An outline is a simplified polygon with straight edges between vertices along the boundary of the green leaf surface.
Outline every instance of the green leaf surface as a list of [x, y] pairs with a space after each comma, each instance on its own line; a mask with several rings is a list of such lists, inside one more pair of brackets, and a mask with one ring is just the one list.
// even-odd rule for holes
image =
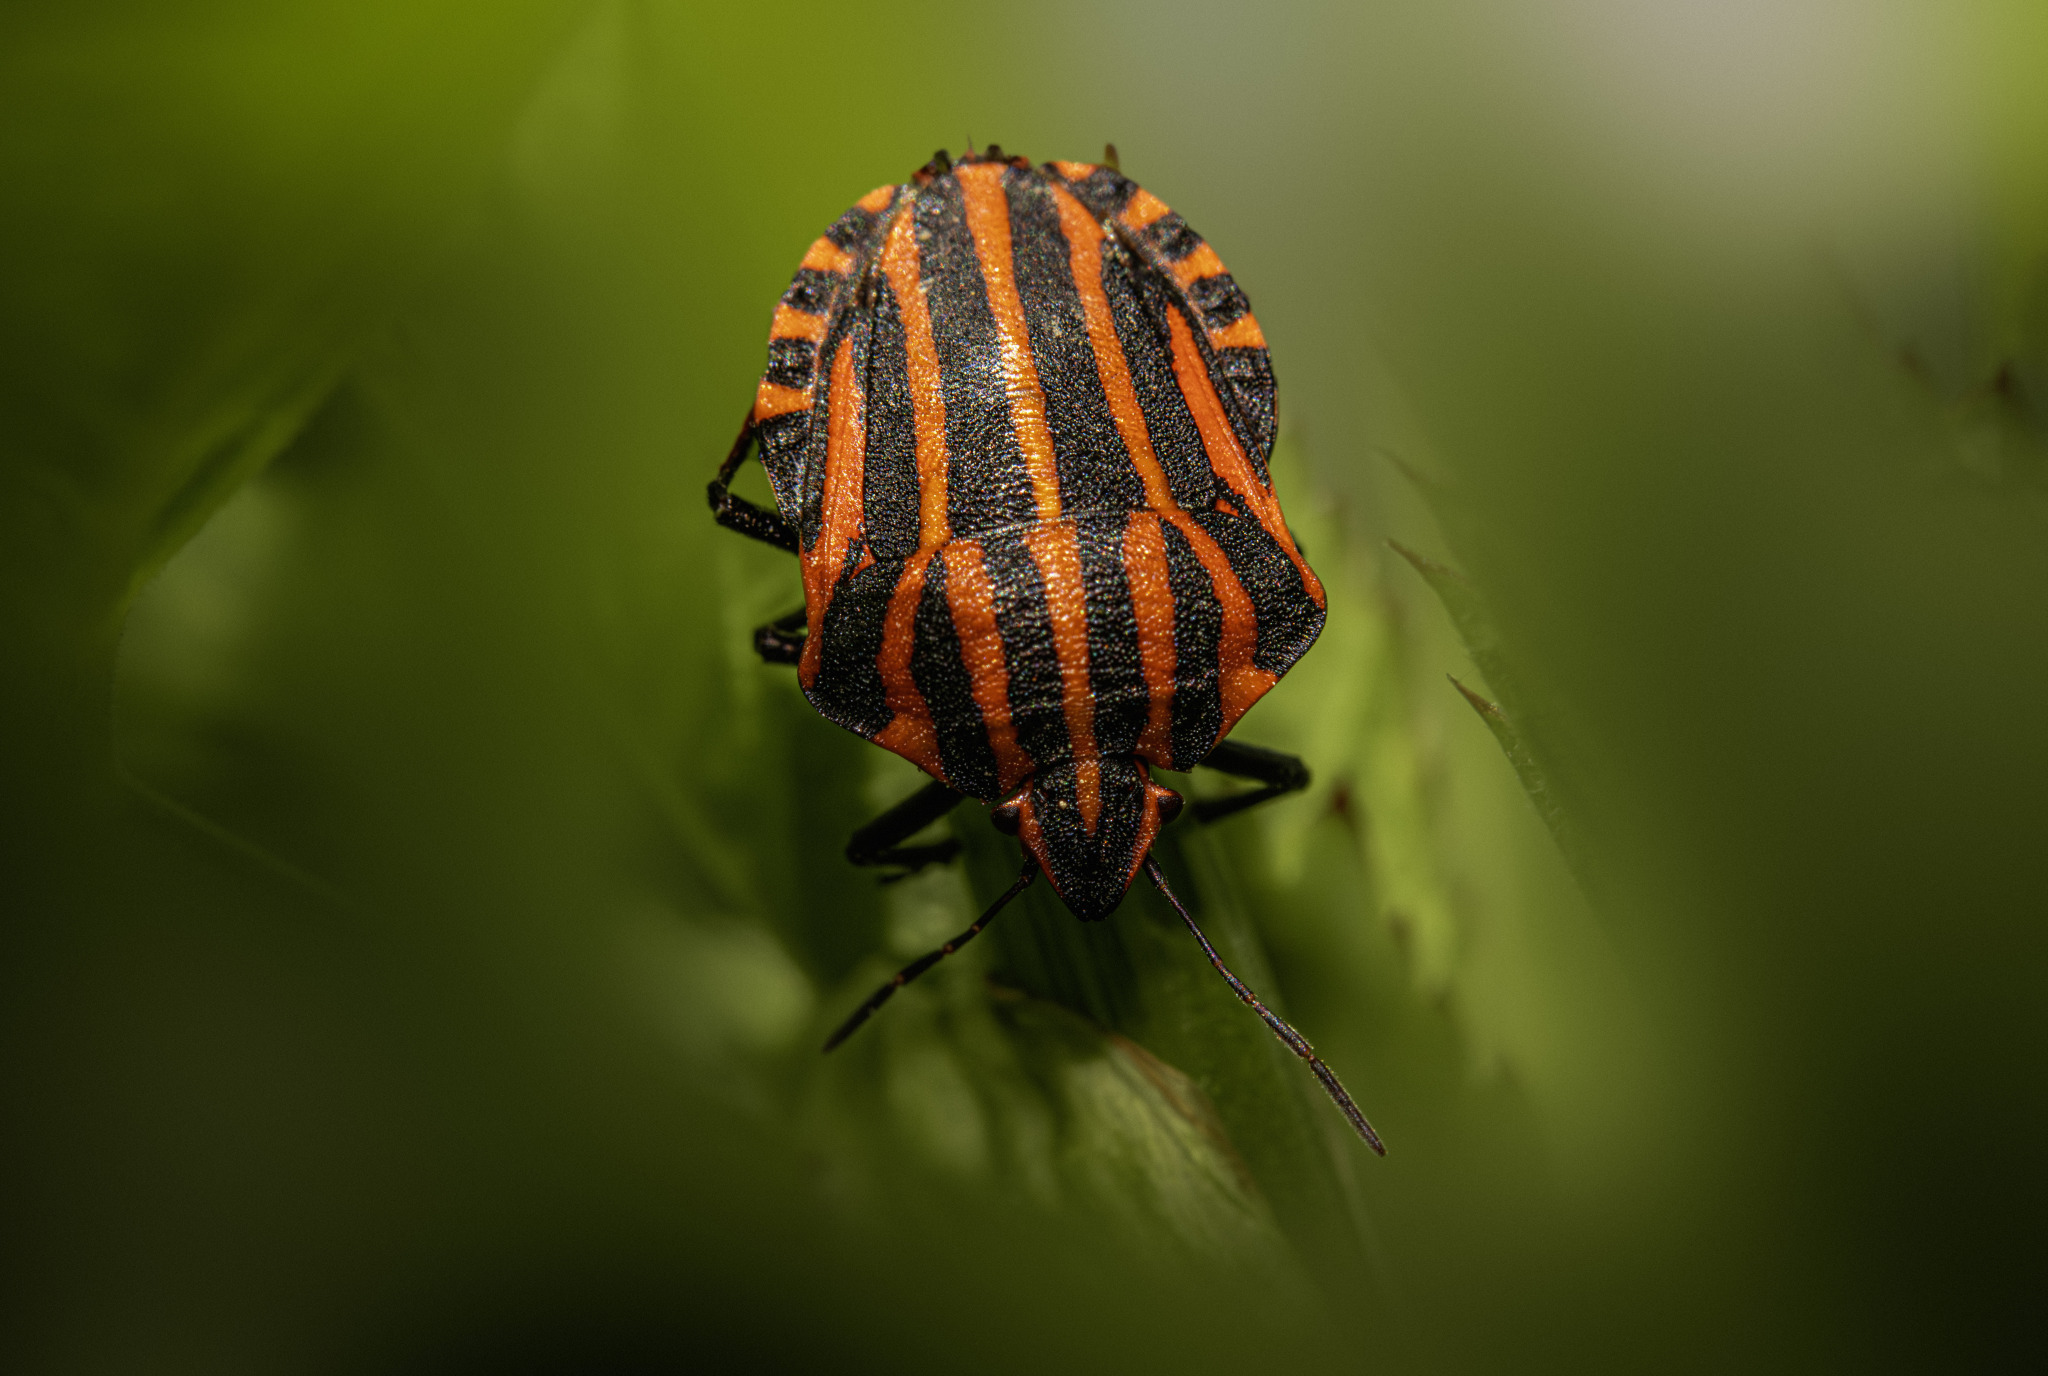
[[[0, 1361], [20, 1371], [1081, 1370], [1472, 1371], [2017, 1369], [2035, 1292], [2044, 943], [2037, 903], [2048, 555], [2035, 461], [2043, 211], [2038, 19], [2022, 6], [1847, 18], [1825, 7], [1417, 6], [729, 7], [658, 1], [270, 5], [15, 5], [0, 24], [0, 1083], [8, 1102]], [[1223, 956], [1334, 1065], [1390, 1146], [1375, 1159], [1143, 884], [1107, 922], [1078, 923], [1042, 884], [828, 1057], [823, 1037], [880, 979], [958, 930], [1015, 876], [1019, 853], [971, 804], [947, 820], [965, 859], [887, 887], [843, 861], [846, 835], [919, 782], [906, 764], [824, 721], [748, 638], [802, 597], [791, 560], [712, 526], [702, 491], [756, 382], [770, 308], [807, 243], [852, 200], [970, 136], [1041, 157], [1090, 157], [1105, 141], [1225, 257], [1273, 344], [1285, 432], [1272, 471], [1330, 599], [1322, 639], [1236, 730], [1310, 764], [1310, 788], [1207, 829], [1177, 822], [1159, 857]], [[1243, 786], [1199, 770], [1168, 782], [1199, 797]]]

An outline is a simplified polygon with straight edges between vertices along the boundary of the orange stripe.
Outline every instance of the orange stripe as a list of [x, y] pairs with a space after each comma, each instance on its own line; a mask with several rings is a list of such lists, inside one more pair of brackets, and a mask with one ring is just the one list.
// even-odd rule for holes
[[1159, 806], [1162, 797], [1172, 792], [1152, 780], [1149, 769], [1142, 761], [1139, 766], [1145, 794], [1138, 835], [1132, 853], [1134, 857], [1131, 873], [1133, 878], [1156, 839], [1161, 825]]
[[1265, 348], [1266, 343], [1263, 333], [1254, 316], [1247, 314], [1229, 326], [1210, 331], [1208, 336], [1212, 347], [1219, 349], [1233, 347]]
[[832, 242], [829, 238], [821, 236], [811, 244], [800, 264], [801, 268], [844, 274], [850, 270], [853, 260], [851, 254]]
[[1092, 834], [1100, 814], [1099, 752], [1093, 731], [1094, 692], [1090, 681], [1084, 586], [1075, 525], [1071, 520], [1033, 528], [1024, 539], [1043, 580], [1062, 685], [1062, 701], [1074, 760], [1079, 770], [1080, 806], [1085, 830]]
[[1052, 164], [1059, 175], [1069, 181], [1083, 181], [1096, 170], [1096, 165], [1061, 160], [1057, 160]]
[[905, 327], [906, 354], [920, 492], [920, 547], [901, 574], [885, 615], [881, 647], [876, 660], [892, 720], [875, 738], [876, 742], [918, 765], [935, 778], [944, 779], [932, 717], [910, 670], [916, 635], [914, 621], [930, 559], [951, 534], [946, 513], [947, 455], [940, 371], [922, 279], [910, 199], [906, 197], [882, 249], [882, 269], [897, 299]]
[[[1224, 614], [1218, 665], [1226, 730], [1277, 678], [1250, 664], [1256, 644], [1256, 616], [1221, 547], [1178, 506], [1154, 449], [1101, 284], [1101, 226], [1079, 201], [1061, 187], [1053, 190], [1070, 249], [1071, 263], [1110, 410], [1145, 488], [1147, 505], [1181, 531], [1209, 575]], [[1170, 727], [1156, 730], [1152, 723], [1165, 702], [1170, 713], [1170, 697], [1159, 694], [1150, 661], [1143, 661], [1144, 622], [1141, 618], [1141, 657], [1153, 697], [1141, 746], [1163, 765], [1171, 762]], [[1172, 605], [1168, 586], [1163, 614], [1165, 648], [1171, 652]], [[1320, 599], [1320, 584], [1310, 583], [1315, 595]], [[1159, 566], [1164, 571], [1163, 539]]]
[[1002, 186], [1002, 165], [979, 164], [958, 169], [957, 176], [962, 188], [967, 222], [973, 239], [998, 332], [1003, 375], [1014, 429], [1033, 486], [1037, 521], [1058, 520], [1061, 511], [1057, 467], [1046, 417], [1045, 400], [1036, 369], [1015, 277], [1007, 199]]
[[1063, 188], [1054, 187], [1052, 193], [1069, 246], [1070, 262], [1098, 371], [1115, 424], [1141, 478], [1149, 508], [1164, 512], [1179, 510], [1151, 443], [1143, 412], [1136, 396], [1128, 363], [1117, 336], [1111, 311], [1101, 284], [1101, 244], [1106, 232], [1084, 205]]
[[1139, 187], [1121, 212], [1121, 221], [1133, 229], [1142, 229], [1170, 212], [1170, 208], [1148, 192]]
[[872, 213], [878, 213], [888, 206], [896, 189], [894, 183], [876, 188], [856, 202], [859, 207]]
[[1176, 651], [1173, 637], [1175, 614], [1160, 518], [1150, 513], [1135, 513], [1125, 533], [1124, 562], [1137, 629], [1141, 668], [1148, 695], [1148, 716], [1136, 747], [1136, 754], [1165, 766], [1172, 766], [1171, 715], [1175, 684]]
[[1007, 793], [1033, 772], [1034, 764], [1018, 743], [1009, 696], [1007, 664], [997, 622], [993, 591], [983, 563], [982, 545], [972, 540], [951, 543], [946, 549], [947, 586], [954, 623], [973, 698], [980, 709], [997, 766], [1000, 792]]
[[1077, 798], [1084, 823], [1084, 830], [1092, 836], [1098, 823], [1101, 809], [1100, 760], [1098, 755], [1092, 753], [1075, 760]]
[[922, 550], [911, 559], [898, 582], [885, 617], [882, 644], [877, 663], [885, 688], [885, 700], [893, 715], [888, 725], [874, 738], [876, 743], [906, 758], [940, 780], [946, 779], [940, 764], [936, 735], [929, 709], [915, 683], [911, 668], [914, 645], [914, 620], [933, 550]]
[[1227, 270], [1211, 246], [1204, 243], [1183, 258], [1170, 264], [1172, 272], [1184, 287], [1199, 279], [1221, 274]]
[[832, 363], [827, 423], [827, 447], [820, 538], [801, 559], [807, 611], [808, 633], [800, 666], [800, 677], [806, 688], [814, 685], [821, 666], [823, 616], [843, 571], [849, 546], [858, 535], [863, 513], [863, 479], [865, 452], [864, 396], [852, 372], [857, 334], [841, 342]]
[[947, 449], [941, 376], [927, 300], [923, 292], [920, 262], [912, 215], [904, 212], [891, 230], [882, 255], [883, 270], [899, 305], [905, 330], [908, 381], [912, 405], [915, 455], [919, 481], [920, 519], [920, 548], [929, 552], [951, 537], [947, 512]]
[[797, 310], [787, 305], [779, 304], [775, 310], [771, 327], [771, 339], [796, 338], [822, 342], [825, 336], [827, 321], [824, 316]]
[[812, 403], [812, 392], [808, 389], [794, 389], [762, 381], [758, 386], [753, 418], [757, 421], [796, 411], [808, 409]]
[[1176, 379], [1199, 429], [1213, 472], [1235, 492], [1298, 567], [1306, 590], [1319, 607], [1325, 605], [1322, 587], [1298, 551], [1269, 485], [1258, 479], [1229, 422], [1186, 320], [1179, 310], [1167, 310]]
[[1278, 676], [1253, 666], [1257, 634], [1257, 615], [1225, 553], [1193, 519], [1181, 514], [1174, 523], [1187, 538], [1208, 575], [1223, 612], [1218, 661], [1222, 724], [1216, 739], [1220, 740], [1242, 715], [1277, 681]]

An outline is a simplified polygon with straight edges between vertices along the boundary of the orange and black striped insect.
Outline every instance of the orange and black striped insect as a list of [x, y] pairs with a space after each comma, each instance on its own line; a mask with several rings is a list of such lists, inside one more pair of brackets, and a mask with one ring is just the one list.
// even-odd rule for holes
[[[901, 987], [974, 937], [1042, 872], [1081, 920], [1106, 919], [1143, 867], [1235, 992], [1309, 1066], [1367, 1144], [1383, 1148], [1330, 1067], [1225, 967], [1148, 852], [1160, 828], [1183, 811], [1181, 796], [1152, 780], [1148, 767], [1217, 769], [1264, 786], [1193, 806], [1205, 822], [1308, 784], [1299, 759], [1224, 739], [1242, 714], [1310, 648], [1324, 623], [1324, 592], [1285, 525], [1267, 467], [1275, 433], [1275, 382], [1264, 337], [1244, 295], [1210, 247], [1161, 202], [1110, 166], [1056, 161], [1037, 168], [994, 147], [954, 162], [942, 150], [907, 183], [869, 192], [813, 243], [774, 313], [767, 366], [742, 431], [709, 491], [718, 522], [799, 556], [806, 606], [755, 633], [762, 658], [796, 665], [804, 693], [825, 717], [917, 763], [935, 782], [856, 833], [847, 850], [853, 863], [919, 867], [953, 858], [959, 843], [907, 844], [967, 796], [992, 805], [991, 820], [1025, 849], [1020, 876], [967, 931], [904, 969], [853, 1013], [825, 1045], [836, 1047]], [[729, 492], [734, 474], [756, 447], [777, 505], [767, 510]]]

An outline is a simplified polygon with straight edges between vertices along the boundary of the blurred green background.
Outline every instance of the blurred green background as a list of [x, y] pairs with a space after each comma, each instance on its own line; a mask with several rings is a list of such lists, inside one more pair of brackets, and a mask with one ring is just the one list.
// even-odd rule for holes
[[[711, 5], [642, 0], [72, 2], [0, 15], [0, 1025], [6, 1101], [3, 1362], [15, 1371], [1202, 1370], [2009, 1370], [2038, 1342], [2048, 1067], [2048, 15], [2037, 5], [1787, 3]], [[1391, 1147], [1373, 1160], [1148, 895], [1085, 930], [1042, 890], [828, 1061], [818, 1040], [886, 970], [961, 926], [1015, 862], [975, 810], [955, 819], [968, 862], [884, 889], [839, 858], [850, 827], [916, 784], [910, 768], [819, 720], [746, 636], [801, 595], [788, 559], [713, 528], [701, 497], [761, 367], [769, 308], [809, 239], [857, 196], [973, 139], [1041, 158], [1094, 158], [1102, 144], [1216, 244], [1259, 308], [1282, 380], [1282, 496], [1332, 595], [1323, 642], [1238, 730], [1314, 766], [1312, 792], [1161, 847], [1221, 947], [1335, 1063]]]

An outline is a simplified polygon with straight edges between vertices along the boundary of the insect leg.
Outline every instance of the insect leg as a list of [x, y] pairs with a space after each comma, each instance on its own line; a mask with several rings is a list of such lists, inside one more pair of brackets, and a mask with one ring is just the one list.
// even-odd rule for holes
[[902, 987], [922, 974], [946, 956], [954, 953], [975, 937], [1011, 901], [1035, 880], [1039, 872], [1037, 861], [1027, 856], [1017, 880], [964, 932], [905, 967], [873, 993], [826, 1041], [822, 1050], [829, 1052], [843, 1042]]
[[1145, 861], [1146, 871], [1156, 886], [1172, 905], [1201, 946], [1209, 961], [1240, 999], [1258, 1015], [1287, 1047], [1307, 1063], [1312, 1072], [1365, 1143], [1379, 1155], [1385, 1156], [1385, 1148], [1377, 1134], [1330, 1067], [1316, 1055], [1311, 1045], [1286, 1022], [1270, 1010], [1226, 966], [1185, 907], [1169, 887], [1156, 860], [1148, 855]]
[[753, 448], [756, 432], [750, 415], [717, 475], [708, 486], [709, 503], [717, 523], [739, 533], [794, 553], [799, 549], [796, 531], [778, 512], [761, 507], [730, 492], [730, 483]]
[[961, 850], [959, 840], [952, 838], [922, 845], [904, 845], [908, 839], [949, 812], [966, 796], [943, 782], [933, 781], [855, 832], [846, 847], [847, 860], [858, 866], [905, 865], [903, 872], [883, 877], [883, 883], [896, 882], [932, 864], [950, 861]]
[[1193, 802], [1193, 816], [1200, 822], [1213, 822], [1287, 793], [1305, 789], [1311, 781], [1310, 770], [1298, 756], [1225, 739], [1213, 749], [1200, 765], [1237, 777], [1250, 779], [1265, 785], [1242, 793]]
[[756, 628], [753, 639], [754, 648], [764, 663], [797, 665], [801, 660], [807, 636], [802, 633], [808, 615], [803, 607], [776, 620]]

